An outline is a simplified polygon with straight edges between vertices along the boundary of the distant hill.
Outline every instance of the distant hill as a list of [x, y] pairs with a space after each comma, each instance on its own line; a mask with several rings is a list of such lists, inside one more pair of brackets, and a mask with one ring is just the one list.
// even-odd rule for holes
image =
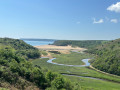
[[65, 46], [70, 45], [74, 47], [75, 46], [81, 47], [84, 48], [93, 48], [97, 46], [98, 45], [100, 45], [108, 41], [106, 40], [58, 40], [56, 41], [52, 44], [59, 46]]
[[0, 46], [9, 47], [13, 48], [16, 52], [16, 54], [23, 57], [27, 59], [38, 58], [40, 57], [40, 54], [38, 49], [26, 43], [22, 40], [17, 39], [5, 38], [0, 38]]
[[21, 40], [32, 41], [56, 41], [56, 39], [40, 39], [28, 38], [21, 38]]
[[92, 65], [98, 69], [112, 74], [120, 75], [120, 39], [118, 39], [110, 41], [105, 44], [103, 44], [91, 50], [88, 50], [89, 53], [96, 54], [97, 56], [97, 58], [95, 58], [95, 61], [93, 61]]

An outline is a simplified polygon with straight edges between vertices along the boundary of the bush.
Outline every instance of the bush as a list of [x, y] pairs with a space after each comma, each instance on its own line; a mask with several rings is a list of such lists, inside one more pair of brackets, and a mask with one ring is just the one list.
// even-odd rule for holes
[[67, 80], [61, 76], [56, 77], [54, 80], [53, 80], [51, 84], [52, 86], [53, 87], [57, 89], [60, 89], [65, 90], [63, 89], [68, 90], [72, 90], [71, 84], [70, 81]]
[[55, 54], [62, 54], [60, 52], [56, 51], [48, 51]]

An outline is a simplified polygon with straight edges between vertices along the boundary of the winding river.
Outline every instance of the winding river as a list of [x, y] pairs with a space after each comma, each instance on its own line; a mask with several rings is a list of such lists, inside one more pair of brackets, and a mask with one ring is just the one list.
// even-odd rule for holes
[[[55, 58], [51, 58], [53, 59], [49, 59], [47, 62], [52, 64], [59, 65], [67, 66], [76, 67], [81, 67], [90, 66], [90, 63], [88, 61], [91, 59], [82, 59], [82, 61], [86, 64], [84, 65], [73, 65], [61, 64], [53, 62], [53, 60], [57, 59]], [[98, 80], [103, 80], [103, 79], [91, 77], [81, 76], [69, 74], [61, 74], [64, 75], [70, 76], [81, 77], [88, 78]], [[46, 58], [48, 57], [44, 57], [42, 58]]]
[[59, 64], [52, 61], [56, 59], [57, 58], [53, 58], [47, 61], [47, 62], [52, 64], [59, 65], [68, 66], [77, 67], [81, 67], [90, 66], [90, 63], [88, 61], [91, 59], [85, 59], [81, 60], [86, 64], [84, 65], [71, 65], [63, 64]]

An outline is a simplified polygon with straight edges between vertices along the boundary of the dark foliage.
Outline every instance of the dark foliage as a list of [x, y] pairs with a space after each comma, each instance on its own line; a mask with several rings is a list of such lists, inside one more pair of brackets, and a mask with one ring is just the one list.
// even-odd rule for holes
[[58, 40], [54, 42], [54, 45], [61, 46], [65, 46], [70, 45], [74, 47], [76, 46], [84, 48], [91, 48], [96, 47], [96, 46], [106, 42], [108, 41], [102, 40]]
[[91, 50], [86, 51], [93, 54], [96, 54], [97, 55], [97, 59], [96, 57], [93, 63], [93, 66], [100, 70], [113, 74], [120, 75], [120, 39], [116, 39], [118, 40], [114, 40], [102, 45], [101, 45], [98, 47]]
[[7, 46], [9, 46], [15, 49], [17, 55], [20, 56], [24, 57], [26, 59], [30, 59], [39, 58], [40, 56], [39, 50], [36, 48], [30, 45], [25, 43], [24, 41], [17, 39], [4, 38], [0, 38], [0, 45]]
[[48, 51], [55, 54], [62, 54], [60, 52], [56, 51]]

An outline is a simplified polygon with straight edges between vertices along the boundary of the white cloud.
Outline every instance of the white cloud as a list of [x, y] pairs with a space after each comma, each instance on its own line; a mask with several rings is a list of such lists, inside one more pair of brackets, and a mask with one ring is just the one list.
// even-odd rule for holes
[[93, 18], [93, 23], [95, 24], [99, 23], [103, 23], [104, 21], [105, 20], [101, 19], [97, 21], [95, 20], [97, 19]]
[[119, 12], [120, 14], [120, 2], [115, 3], [117, 4], [113, 4], [107, 8], [107, 10], [112, 11]]
[[118, 23], [118, 20], [116, 19], [111, 19], [110, 21], [113, 23]]
[[76, 23], [76, 24], [80, 24], [80, 21], [79, 21], [77, 22]]

